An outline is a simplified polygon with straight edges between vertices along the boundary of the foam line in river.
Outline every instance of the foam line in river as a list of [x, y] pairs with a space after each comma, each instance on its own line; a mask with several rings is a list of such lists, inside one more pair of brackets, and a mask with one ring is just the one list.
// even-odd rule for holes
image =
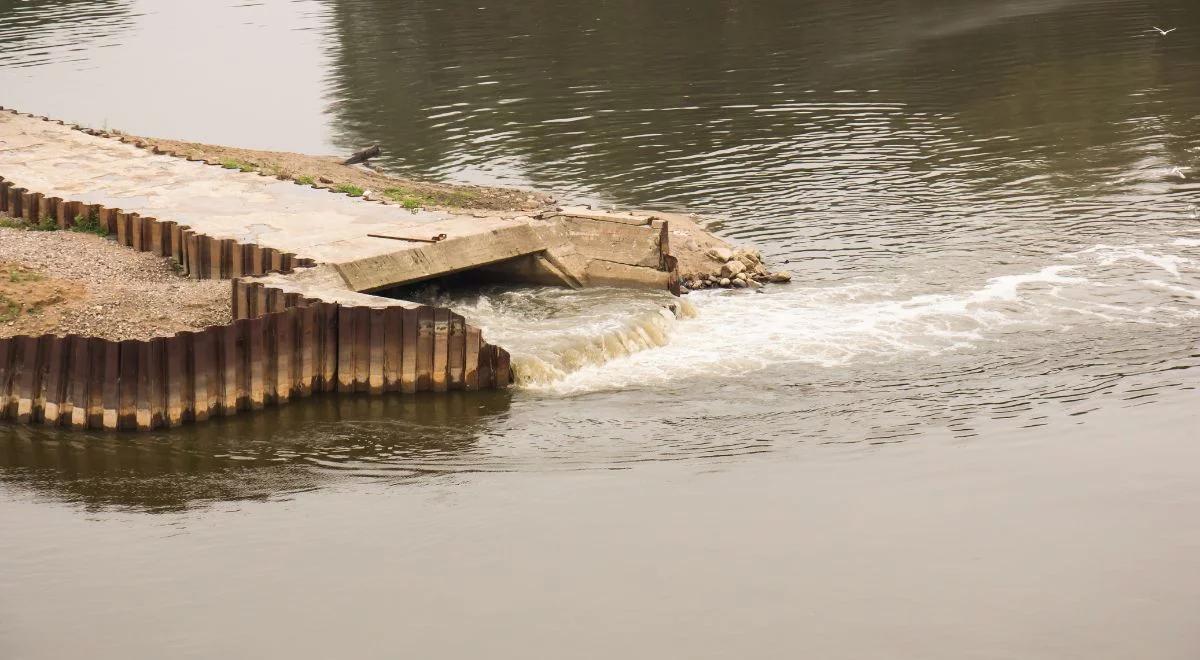
[[1057, 257], [1049, 262], [1012, 268], [1017, 271], [984, 278], [975, 286], [952, 292], [937, 291], [914, 275], [890, 281], [855, 280], [829, 286], [772, 286], [758, 291], [704, 291], [691, 293], [678, 317], [662, 307], [670, 300], [656, 295], [604, 290], [578, 292], [542, 288], [485, 295], [455, 306], [500, 342], [513, 348], [519, 387], [561, 394], [684, 383], [691, 378], [737, 378], [780, 363], [832, 367], [863, 360], [886, 361], [973, 349], [994, 342], [1012, 342], [1046, 331], [1069, 332], [1078, 326], [1105, 323], [1171, 324], [1200, 314], [1197, 246], [1182, 240], [1166, 245], [1096, 246]]

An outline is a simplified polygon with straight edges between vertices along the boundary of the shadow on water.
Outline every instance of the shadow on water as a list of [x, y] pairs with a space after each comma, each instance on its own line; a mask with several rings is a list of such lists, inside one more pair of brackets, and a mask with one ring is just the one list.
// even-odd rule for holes
[[440, 470], [425, 466], [432, 460], [448, 462], [471, 450], [492, 419], [506, 415], [511, 397], [505, 392], [405, 396], [320, 395], [283, 406], [163, 432], [134, 433], [76, 432], [42, 427], [0, 426], [0, 482], [90, 506], [114, 506], [150, 510], [175, 510], [210, 501], [269, 498], [330, 484], [344, 478], [377, 478], [403, 480]]

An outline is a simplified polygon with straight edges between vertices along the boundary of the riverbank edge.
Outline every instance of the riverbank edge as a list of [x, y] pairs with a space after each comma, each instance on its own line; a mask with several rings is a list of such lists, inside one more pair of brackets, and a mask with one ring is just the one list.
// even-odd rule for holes
[[[259, 175], [386, 205], [396, 205], [412, 210], [425, 209], [476, 214], [551, 215], [563, 209], [552, 195], [532, 190], [424, 181], [390, 175], [367, 167], [346, 165], [337, 157], [244, 148], [134, 135], [116, 130], [104, 130], [69, 124], [72, 129], [91, 135], [115, 140], [158, 154]], [[732, 246], [703, 229], [698, 216], [672, 213], [675, 223], [673, 231], [680, 233], [683, 240], [675, 242], [673, 251], [679, 266], [677, 274], [681, 293], [708, 288], [757, 288], [765, 284], [791, 282], [791, 272], [769, 270], [762, 254], [756, 248]], [[64, 125], [68, 124], [36, 115], [27, 115]]]

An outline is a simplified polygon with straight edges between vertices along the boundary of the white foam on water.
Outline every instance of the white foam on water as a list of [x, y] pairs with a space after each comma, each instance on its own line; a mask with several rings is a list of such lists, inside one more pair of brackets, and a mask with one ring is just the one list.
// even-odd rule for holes
[[667, 345], [677, 319], [682, 316], [664, 307], [637, 315], [613, 327], [606, 328], [596, 333], [578, 333], [534, 352], [515, 350], [512, 363], [518, 387], [535, 388], [558, 381], [579, 370], [602, 366], [642, 351]]
[[678, 322], [668, 343], [609, 362], [589, 365], [535, 386], [564, 394], [703, 378], [738, 376], [773, 365], [792, 363], [829, 367], [861, 359], [887, 360], [906, 354], [932, 354], [969, 348], [985, 340], [987, 332], [1022, 321], [1012, 308], [1022, 306], [1022, 288], [1035, 287], [1048, 294], [1053, 286], [1082, 282], [1066, 275], [1071, 266], [1054, 266], [1034, 272], [993, 278], [980, 288], [960, 294], [921, 294], [903, 298], [891, 298], [893, 286], [882, 284], [829, 288], [779, 287], [761, 294], [719, 291], [692, 293], [699, 314], [695, 319]]
[[436, 299], [435, 304], [450, 306], [482, 329], [487, 340], [509, 349], [518, 387], [533, 387], [556, 381], [580, 369], [603, 365], [638, 352], [667, 345], [678, 320], [695, 316], [695, 307], [687, 299], [677, 299], [664, 292], [626, 291], [614, 289], [594, 289], [579, 291], [557, 288], [535, 288], [499, 292], [466, 300]]
[[790, 364], [832, 367], [859, 361], [884, 362], [980, 348], [992, 342], [1018, 341], [1031, 333], [1070, 332], [1077, 326], [1122, 323], [1166, 326], [1194, 321], [1200, 314], [1199, 242], [1166, 245], [1097, 245], [1018, 272], [983, 278], [957, 291], [928, 291], [929, 285], [900, 276], [888, 281], [863, 279], [830, 286], [776, 285], [757, 290], [706, 290], [677, 300], [661, 292], [634, 292], [608, 289], [577, 291], [547, 288], [506, 291], [458, 301], [442, 300], [483, 328], [487, 340], [510, 349], [518, 387], [560, 394], [686, 383], [688, 379], [738, 377], [773, 365]]
[[[1098, 246], [1062, 256], [1054, 263], [1028, 271], [989, 278], [975, 288], [953, 293], [907, 293], [901, 283], [859, 282], [830, 287], [774, 286], [758, 291], [700, 291], [688, 296], [699, 312], [694, 319], [661, 318], [652, 322], [651, 340], [636, 342], [636, 350], [591, 353], [595, 359], [569, 361], [569, 368], [534, 369], [517, 362], [523, 388], [570, 394], [610, 389], [687, 383], [687, 379], [737, 377], [774, 365], [791, 364], [831, 367], [863, 360], [884, 361], [972, 349], [1026, 333], [1070, 330], [1079, 324], [1113, 323], [1171, 324], [1196, 317], [1200, 307], [1179, 306], [1179, 294], [1195, 295], [1200, 279], [1195, 258], [1164, 252], [1151, 246]], [[1157, 282], [1146, 277], [1147, 273], [1169, 272], [1174, 283]], [[1165, 298], [1164, 289], [1178, 295]]]
[[[1192, 297], [1200, 301], [1200, 289], [1192, 289], [1172, 283], [1159, 280], [1146, 280], [1142, 282], [1148, 286], [1158, 287], [1168, 291]], [[1200, 314], [1200, 310], [1196, 310], [1195, 314]]]
[[[1105, 245], [1097, 245], [1070, 256], [1075, 257], [1092, 254], [1098, 256], [1100, 265], [1109, 266], [1125, 260], [1132, 260], [1141, 261], [1165, 271], [1177, 278], [1180, 278], [1180, 266], [1195, 266], [1195, 261], [1189, 258], [1178, 255], [1156, 253], [1146, 246], [1131, 246], [1117, 247]], [[1176, 245], [1187, 246], [1190, 244], [1176, 241]]]

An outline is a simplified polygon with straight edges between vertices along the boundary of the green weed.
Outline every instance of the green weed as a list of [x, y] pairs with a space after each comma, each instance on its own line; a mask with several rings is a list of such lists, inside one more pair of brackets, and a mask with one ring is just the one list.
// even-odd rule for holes
[[364, 189], [358, 186], [351, 184], [341, 184], [335, 188], [336, 191], [347, 194], [353, 197], [359, 197], [363, 195]]
[[316, 181], [312, 176], [300, 176], [295, 178], [296, 183], [303, 185], [310, 186]]
[[57, 231], [59, 228], [55, 220], [45, 216], [35, 223], [30, 223], [22, 219], [18, 219], [6, 217], [0, 217], [0, 227], [25, 230], [30, 231]]
[[9, 281], [13, 283], [34, 282], [44, 279], [44, 276], [39, 273], [33, 271], [13, 270], [9, 274]]
[[72, 225], [68, 230], [80, 233], [89, 233], [101, 236], [108, 236], [107, 228], [100, 226], [97, 214], [93, 213], [89, 213], [87, 217], [79, 215], [75, 216]]
[[0, 323], [5, 323], [16, 319], [21, 310], [20, 305], [5, 296], [0, 295]]
[[60, 229], [56, 221], [54, 219], [44, 216], [35, 224], [29, 225], [29, 229], [33, 231], [56, 231]]
[[226, 169], [234, 169], [243, 172], [251, 172], [256, 171], [257, 166], [251, 163], [234, 159], [221, 160], [220, 165]]
[[390, 188], [383, 191], [384, 196], [399, 203], [406, 209], [415, 210], [434, 203], [432, 199], [403, 188]]

